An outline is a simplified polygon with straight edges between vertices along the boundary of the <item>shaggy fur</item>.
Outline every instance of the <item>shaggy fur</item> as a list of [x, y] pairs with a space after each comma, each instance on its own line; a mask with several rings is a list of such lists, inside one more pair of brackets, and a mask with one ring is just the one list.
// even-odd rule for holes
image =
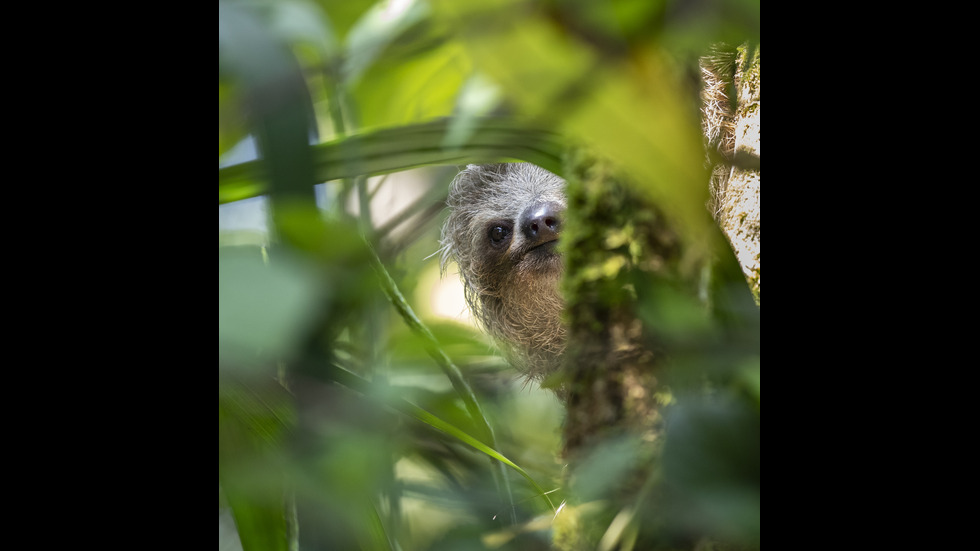
[[558, 222], [567, 204], [564, 189], [565, 182], [559, 177], [528, 162], [467, 166], [452, 183], [447, 203], [451, 210], [442, 232], [441, 264], [444, 272], [451, 259], [459, 266], [467, 304], [486, 332], [493, 337], [511, 364], [530, 380], [541, 380], [559, 367], [565, 346], [566, 331], [560, 319], [564, 304], [559, 285], [563, 270], [563, 261], [553, 242], [543, 245], [532, 242], [521, 228], [521, 216], [531, 205], [550, 204]]
[[[735, 64], [735, 53], [726, 49], [725, 45], [716, 45], [710, 54], [701, 58], [699, 63], [703, 85], [701, 93], [702, 105], [702, 129], [708, 154], [706, 164], [713, 169], [710, 182], [711, 198], [707, 206], [709, 211], [717, 218], [720, 209], [719, 198], [724, 196], [732, 168], [728, 164], [734, 156], [735, 140], [735, 128], [731, 93]], [[717, 163], [712, 157], [712, 152], [717, 152], [725, 162]]]

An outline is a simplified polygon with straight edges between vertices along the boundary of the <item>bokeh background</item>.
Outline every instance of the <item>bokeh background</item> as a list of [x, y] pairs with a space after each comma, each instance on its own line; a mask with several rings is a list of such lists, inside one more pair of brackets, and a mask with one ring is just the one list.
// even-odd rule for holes
[[[655, 1], [221, 0], [219, 6], [219, 549], [549, 549], [553, 537], [551, 523], [566, 497], [561, 449], [562, 406], [552, 394], [522, 380], [498, 355], [467, 313], [454, 265], [440, 267], [439, 236], [448, 184], [465, 162], [531, 160], [557, 172], [569, 141], [587, 142], [626, 168], [675, 214], [689, 241], [698, 241], [707, 181], [699, 123], [697, 60], [712, 44], [759, 40], [759, 2], [735, 0]], [[758, 538], [758, 488], [703, 485], [695, 469], [695, 480], [716, 505], [716, 525]], [[758, 408], [758, 359], [739, 368], [750, 408]], [[743, 407], [698, 410], [678, 422], [704, 423]], [[712, 449], [719, 441], [709, 439], [684, 450]]]

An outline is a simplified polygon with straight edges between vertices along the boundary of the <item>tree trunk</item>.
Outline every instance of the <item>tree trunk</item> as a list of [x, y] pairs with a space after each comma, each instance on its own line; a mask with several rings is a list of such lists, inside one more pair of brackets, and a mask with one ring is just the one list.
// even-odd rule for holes
[[[566, 162], [569, 204], [563, 236], [566, 267], [564, 289], [569, 338], [564, 370], [567, 412], [563, 435], [569, 500], [555, 520], [555, 544], [558, 549], [745, 549], [759, 546], [759, 476], [758, 315], [759, 285], [759, 50], [742, 47], [729, 56], [706, 60], [706, 100], [713, 92], [724, 91], [727, 83], [710, 75], [727, 75], [738, 99], [730, 105], [705, 103], [706, 137], [716, 151], [710, 209], [732, 247], [695, 272], [681, 260], [683, 243], [659, 207], [608, 164], [581, 150]], [[708, 297], [708, 289], [720, 289], [720, 295]]]
[[556, 520], [555, 544], [561, 549], [597, 549], [600, 543], [638, 536], [640, 525], [636, 505], [645, 499], [657, 464], [664, 426], [660, 408], [668, 399], [660, 382], [665, 360], [638, 313], [647, 297], [636, 294], [646, 292], [653, 281], [664, 283], [672, 279], [678, 252], [678, 240], [662, 216], [619, 178], [608, 164], [582, 153], [567, 166], [569, 205], [564, 233], [566, 270], [565, 289], [569, 342], [566, 354], [567, 415], [564, 427], [564, 455], [568, 465], [568, 489], [573, 497]]
[[704, 84], [704, 126], [709, 152], [717, 151], [718, 155], [710, 157], [713, 164], [711, 186], [712, 198], [709, 209], [730, 242], [757, 303], [760, 297], [760, 184], [761, 176], [760, 153], [761, 138], [760, 121], [760, 46], [750, 47], [745, 43], [733, 51], [718, 51], [702, 59], [701, 65]]

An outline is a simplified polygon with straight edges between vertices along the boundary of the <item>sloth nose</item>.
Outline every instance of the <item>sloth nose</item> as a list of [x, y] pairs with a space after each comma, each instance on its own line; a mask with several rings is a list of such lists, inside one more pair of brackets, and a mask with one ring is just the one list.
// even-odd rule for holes
[[560, 204], [553, 202], [540, 202], [531, 205], [522, 213], [519, 219], [520, 228], [529, 245], [534, 246], [556, 240], [561, 230], [563, 209]]

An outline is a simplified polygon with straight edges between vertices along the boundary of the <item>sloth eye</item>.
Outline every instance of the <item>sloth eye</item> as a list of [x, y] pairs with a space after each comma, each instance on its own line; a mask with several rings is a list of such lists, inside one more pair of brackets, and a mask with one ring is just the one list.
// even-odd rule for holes
[[503, 225], [492, 225], [489, 231], [489, 235], [492, 245], [497, 246], [503, 245], [508, 239], [510, 235], [510, 229]]

